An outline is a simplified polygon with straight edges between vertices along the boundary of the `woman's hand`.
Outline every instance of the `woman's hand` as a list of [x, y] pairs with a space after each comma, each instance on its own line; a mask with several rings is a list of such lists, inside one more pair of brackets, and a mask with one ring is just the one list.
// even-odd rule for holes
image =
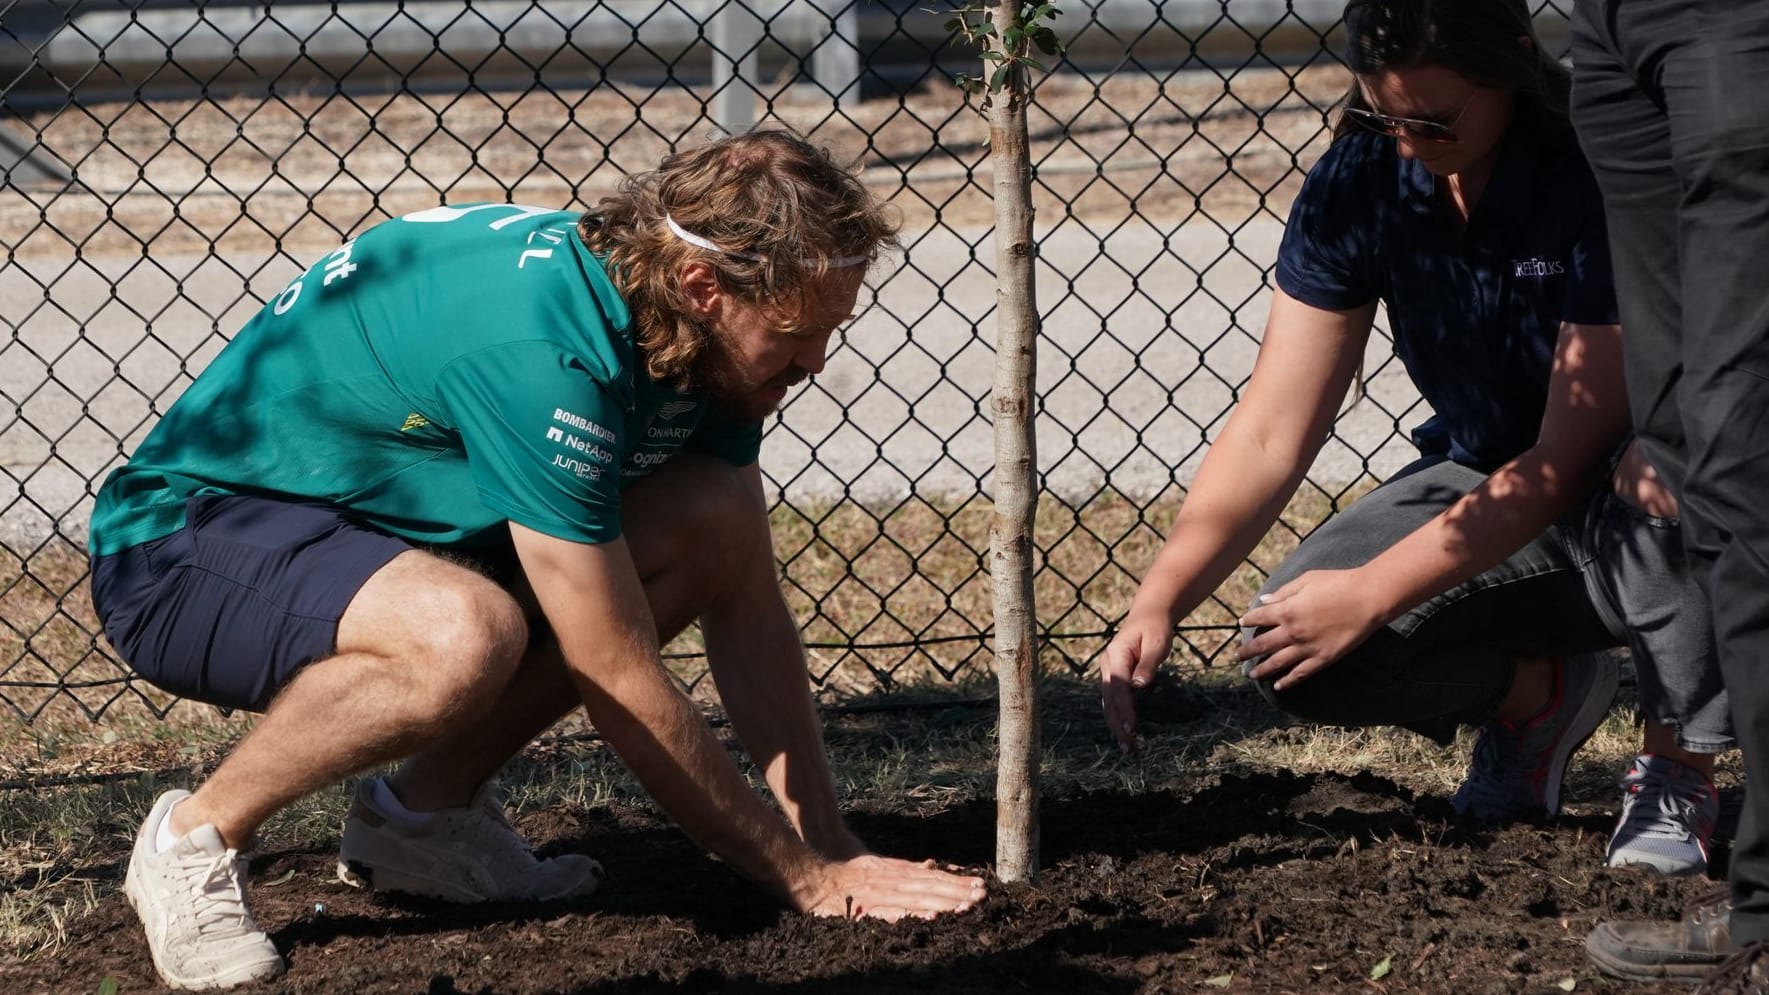
[[1134, 690], [1146, 687], [1153, 679], [1159, 665], [1170, 653], [1174, 635], [1174, 623], [1164, 612], [1138, 613], [1134, 610], [1120, 625], [1101, 657], [1102, 707], [1109, 730], [1124, 753], [1134, 752], [1136, 746]]
[[1313, 570], [1267, 594], [1240, 620], [1243, 627], [1264, 630], [1241, 647], [1236, 656], [1242, 661], [1265, 657], [1249, 674], [1256, 679], [1275, 678], [1275, 688], [1282, 691], [1337, 661], [1387, 621], [1372, 583], [1362, 570]]
[[1650, 516], [1662, 519], [1679, 519], [1680, 511], [1677, 499], [1646, 457], [1638, 440], [1634, 439], [1630, 442], [1616, 468], [1612, 483], [1613, 491], [1626, 502]]

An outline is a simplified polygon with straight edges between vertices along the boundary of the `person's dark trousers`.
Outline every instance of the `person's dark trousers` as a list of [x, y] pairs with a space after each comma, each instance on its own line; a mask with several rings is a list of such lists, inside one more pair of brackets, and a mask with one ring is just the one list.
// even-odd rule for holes
[[[1636, 429], [1651, 459], [1681, 500], [1685, 539], [1697, 574], [1714, 605], [1716, 640], [1747, 773], [1769, 778], [1769, 2], [1579, 0], [1575, 13], [1573, 115], [1583, 147], [1604, 193], [1626, 349], [1628, 381]], [[1750, 787], [1731, 862], [1733, 944], [1769, 939], [1769, 789]]]

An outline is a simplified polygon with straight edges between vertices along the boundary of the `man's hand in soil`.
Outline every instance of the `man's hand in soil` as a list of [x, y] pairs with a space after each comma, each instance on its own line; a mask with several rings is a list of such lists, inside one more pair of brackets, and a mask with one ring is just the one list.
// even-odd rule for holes
[[801, 911], [820, 916], [840, 916], [851, 919], [870, 918], [894, 921], [907, 917], [929, 919], [941, 914], [966, 911], [985, 897], [986, 889], [982, 878], [940, 870], [932, 860], [917, 862], [868, 854], [844, 861], [826, 863], [819, 868], [815, 880], [805, 889], [795, 889], [795, 902]]

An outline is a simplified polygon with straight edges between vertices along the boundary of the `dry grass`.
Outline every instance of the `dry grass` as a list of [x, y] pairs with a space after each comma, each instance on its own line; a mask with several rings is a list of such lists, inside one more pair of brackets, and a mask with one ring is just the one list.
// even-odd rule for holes
[[[771, 516], [789, 605], [804, 627], [811, 675], [831, 698], [991, 674], [991, 594], [985, 570], [991, 507], [985, 497], [915, 496], [882, 508], [851, 501], [781, 503]], [[90, 603], [85, 552], [56, 537], [25, 556], [0, 552], [0, 695], [14, 707], [0, 723], [0, 779], [10, 770], [57, 775], [88, 770], [112, 745], [153, 742], [141, 729], [176, 730], [178, 739], [218, 721], [212, 710], [181, 704], [132, 679], [102, 638]], [[1178, 490], [1141, 502], [1106, 490], [1078, 508], [1048, 498], [1039, 504], [1035, 529], [1038, 609], [1048, 634], [1045, 663], [1052, 672], [1083, 672], [1117, 618], [1123, 615], [1183, 496]], [[1183, 638], [1178, 663], [1187, 669], [1212, 663], [1232, 634], [1233, 614], [1248, 603], [1262, 576], [1335, 508], [1334, 497], [1310, 488], [1299, 495], [1247, 564], [1187, 621]], [[670, 647], [677, 676], [695, 686], [705, 668], [692, 632]], [[244, 719], [221, 722], [233, 729]]]
[[[804, 624], [813, 676], [834, 693], [844, 694], [993, 672], [990, 645], [991, 594], [986, 565], [992, 507], [985, 498], [913, 497], [883, 509], [850, 502], [784, 504], [774, 512], [774, 531], [790, 606]], [[1046, 665], [1054, 671], [1082, 672], [1132, 600], [1138, 580], [1156, 553], [1184, 495], [1176, 488], [1151, 500], [1137, 501], [1107, 489], [1077, 508], [1049, 497], [1039, 502], [1035, 524], [1035, 594], [1046, 641]], [[1233, 618], [1248, 604], [1265, 576], [1307, 533], [1367, 487], [1368, 483], [1333, 496], [1312, 488], [1300, 493], [1245, 565], [1183, 624], [1181, 667], [1209, 666], [1232, 634]]]

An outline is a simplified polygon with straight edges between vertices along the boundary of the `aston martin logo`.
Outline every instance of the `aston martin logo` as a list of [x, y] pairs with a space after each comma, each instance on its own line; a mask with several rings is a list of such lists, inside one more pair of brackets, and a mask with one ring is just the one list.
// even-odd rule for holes
[[407, 416], [400, 430], [403, 432], [425, 427], [430, 424], [429, 420], [424, 416], [414, 412]]
[[699, 406], [699, 402], [693, 401], [671, 401], [663, 404], [659, 410], [659, 417], [668, 420], [695, 409]]

